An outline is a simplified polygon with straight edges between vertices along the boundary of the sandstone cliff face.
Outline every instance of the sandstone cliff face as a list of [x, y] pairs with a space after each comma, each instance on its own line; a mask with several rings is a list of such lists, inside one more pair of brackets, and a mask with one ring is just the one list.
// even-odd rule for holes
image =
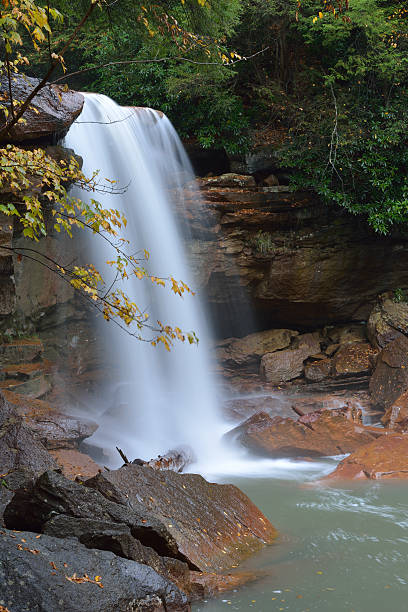
[[[219, 334], [224, 335], [244, 335], [256, 329], [277, 327], [312, 328], [331, 323], [366, 320], [379, 293], [408, 285], [408, 238], [401, 236], [381, 237], [370, 230], [364, 221], [338, 209], [333, 209], [320, 203], [312, 193], [291, 192], [287, 186], [264, 187], [254, 186], [250, 177], [242, 177], [241, 184], [216, 180], [212, 177], [199, 180], [203, 203], [201, 207], [194, 193], [187, 189], [186, 210], [179, 213], [191, 223], [190, 251], [199, 286], [207, 293], [210, 308], [219, 324]], [[246, 302], [248, 298], [256, 320], [251, 320]]]

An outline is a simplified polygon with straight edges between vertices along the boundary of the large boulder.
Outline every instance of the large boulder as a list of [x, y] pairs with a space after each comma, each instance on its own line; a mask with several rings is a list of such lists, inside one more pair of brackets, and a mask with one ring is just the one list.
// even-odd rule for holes
[[395, 479], [408, 478], [408, 435], [389, 434], [388, 436], [382, 436], [369, 444], [358, 449], [342, 461], [337, 467], [327, 478], [332, 479]]
[[319, 334], [315, 333], [301, 335], [297, 337], [292, 348], [265, 354], [262, 358], [261, 362], [260, 371], [262, 378], [268, 382], [275, 384], [292, 380], [298, 377], [303, 373], [305, 360], [311, 356], [320, 352], [320, 339]]
[[190, 571], [188, 565], [174, 558], [162, 557], [153, 549], [145, 546], [132, 536], [130, 528], [123, 524], [118, 524], [111, 521], [96, 520], [91, 517], [87, 519], [72, 517], [60, 514], [53, 517], [43, 526], [43, 533], [55, 537], [64, 539], [69, 538], [75, 538], [88, 548], [109, 551], [120, 557], [138, 562], [151, 567], [159, 574], [173, 581], [186, 592], [190, 592], [192, 588], [190, 581]]
[[11, 407], [0, 392], [0, 475], [14, 470], [23, 469], [38, 475], [46, 470], [56, 468], [56, 463], [39, 440], [37, 440], [32, 431], [24, 424], [23, 419], [12, 406]]
[[96, 430], [98, 426], [95, 422], [89, 419], [75, 416], [70, 416], [62, 413], [55, 409], [48, 401], [31, 398], [5, 390], [4, 394], [9, 404], [23, 417], [24, 421], [31, 431], [35, 433], [37, 438], [43, 443], [45, 447], [51, 450], [64, 449], [74, 449], [86, 438], [91, 436]]
[[373, 368], [373, 360], [377, 353], [377, 351], [368, 343], [353, 342], [340, 347], [333, 358], [332, 363], [333, 375], [336, 377], [345, 377], [357, 375], [369, 375]]
[[51, 517], [61, 514], [79, 519], [89, 519], [107, 521], [124, 525], [130, 528], [132, 535], [143, 545], [152, 548], [160, 555], [184, 559], [180, 553], [176, 542], [166, 525], [155, 517], [148, 513], [144, 505], [136, 500], [130, 505], [121, 505], [108, 500], [99, 492], [67, 479], [61, 474], [49, 470], [40, 476], [31, 487], [20, 488], [4, 511], [4, 520], [7, 527], [14, 529], [23, 529], [40, 532]]
[[399, 337], [408, 335], [408, 303], [396, 301], [395, 297], [388, 293], [380, 296], [370, 315], [367, 325], [367, 332], [371, 343], [380, 349], [384, 348], [387, 344]]
[[[14, 125], [10, 132], [10, 140], [17, 142], [31, 141], [41, 139], [55, 140], [65, 134], [73, 122], [81, 112], [84, 102], [84, 96], [79, 93], [58, 85], [46, 84], [33, 99], [24, 116], [23, 120]], [[15, 101], [24, 102], [39, 83], [38, 79], [15, 73], [12, 77], [12, 94]], [[0, 88], [2, 92], [8, 92], [8, 85], [7, 79], [4, 74], [0, 79]], [[5, 105], [9, 107], [8, 93]]]
[[34, 475], [30, 471], [22, 469], [12, 470], [3, 474], [0, 474], [0, 527], [4, 525], [3, 515], [6, 507], [13, 497], [15, 492], [22, 487], [29, 486], [34, 479]]
[[379, 435], [374, 428], [363, 427], [361, 413], [362, 412], [350, 407], [328, 410], [322, 409], [303, 415], [296, 421], [290, 418], [272, 417], [263, 412], [255, 414], [243, 423], [226, 434], [226, 439], [240, 444], [256, 454], [271, 457], [309, 457], [328, 456], [349, 453], [363, 445], [370, 443]]
[[259, 364], [263, 355], [277, 351], [289, 347], [293, 338], [297, 336], [299, 332], [285, 329], [275, 329], [251, 334], [243, 338], [228, 338], [218, 343], [216, 347], [216, 355], [219, 362], [232, 367], [251, 367], [257, 372], [259, 368]]
[[395, 339], [388, 343], [378, 356], [375, 369], [370, 381], [370, 388], [373, 404], [378, 407], [388, 409], [408, 388], [408, 337], [401, 335]]
[[160, 472], [151, 468], [130, 464], [120, 469], [100, 474], [85, 483], [95, 488], [112, 501], [132, 507], [135, 504], [143, 506], [147, 515], [163, 523], [176, 542], [179, 552], [188, 560], [189, 564], [203, 571], [220, 571], [236, 565], [253, 552], [270, 542], [276, 537], [276, 530], [254, 504], [235, 486], [210, 483], [197, 474], [180, 474], [170, 471]]
[[155, 612], [163, 610], [190, 611], [187, 596], [178, 589], [176, 585], [146, 565], [118, 557], [111, 552], [99, 550], [90, 550], [74, 539], [61, 540], [47, 535], [39, 536], [33, 533], [0, 530], [0, 601], [9, 611], [30, 612], [54, 612], [58, 610], [69, 610], [73, 612], [112, 612], [129, 612], [133, 610]]
[[408, 391], [405, 391], [386, 411], [381, 420], [381, 421], [386, 428], [397, 431], [406, 431], [408, 428]]

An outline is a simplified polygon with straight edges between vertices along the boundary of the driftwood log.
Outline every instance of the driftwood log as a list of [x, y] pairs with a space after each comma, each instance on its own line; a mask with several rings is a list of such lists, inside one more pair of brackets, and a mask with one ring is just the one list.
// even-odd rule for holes
[[160, 455], [156, 458], [146, 461], [139, 459], [129, 460], [123, 451], [117, 447], [116, 448], [121, 457], [124, 462], [124, 465], [132, 464], [143, 465], [150, 467], [156, 470], [171, 470], [177, 472], [182, 472], [185, 468], [196, 460], [193, 450], [189, 446], [184, 446], [169, 451], [163, 456]]

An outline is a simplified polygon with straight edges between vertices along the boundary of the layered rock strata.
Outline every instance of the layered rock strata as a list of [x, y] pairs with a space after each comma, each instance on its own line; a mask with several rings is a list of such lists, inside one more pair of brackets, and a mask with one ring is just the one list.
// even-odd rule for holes
[[[199, 179], [203, 205], [198, 204], [195, 192], [186, 188], [186, 209], [179, 209], [180, 218], [189, 223], [191, 231], [190, 251], [200, 287], [206, 292], [210, 307], [224, 335], [245, 335], [257, 328], [313, 328], [331, 323], [366, 320], [379, 293], [399, 287], [408, 287], [408, 238], [396, 234], [389, 237], [382, 237], [370, 230], [365, 222], [339, 209], [322, 205], [312, 193], [292, 192], [285, 184], [271, 187], [254, 186], [251, 175], [228, 180], [224, 176]], [[246, 304], [248, 298], [255, 314], [255, 321], [251, 320]]]

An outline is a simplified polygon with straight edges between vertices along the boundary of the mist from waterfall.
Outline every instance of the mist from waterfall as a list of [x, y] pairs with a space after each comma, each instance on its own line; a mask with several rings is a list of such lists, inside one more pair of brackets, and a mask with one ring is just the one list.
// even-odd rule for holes
[[[209, 334], [199, 295], [178, 297], [165, 288], [155, 286], [149, 279], [139, 280], [135, 277], [125, 283], [124, 289], [140, 309], [148, 311], [152, 324], [158, 320], [196, 333], [199, 338], [198, 346], [176, 343], [169, 354], [162, 345], [155, 348], [128, 335], [112, 323], [101, 321], [99, 330], [105, 344], [105, 349], [119, 372], [118, 381], [104, 391], [103, 401], [96, 415], [100, 427], [90, 442], [114, 453], [111, 458], [115, 464], [119, 458], [114, 447], [120, 446], [130, 458], [140, 457], [149, 459], [180, 445], [192, 447], [200, 463], [215, 459], [219, 450], [219, 441], [225, 428], [219, 415], [215, 381], [211, 371], [209, 356]], [[83, 171], [87, 177], [99, 169], [99, 180], [114, 179], [117, 187], [126, 187], [122, 195], [98, 193], [92, 195], [105, 207], [117, 209], [124, 213], [128, 222], [124, 237], [130, 240], [133, 250], [149, 250], [150, 258], [146, 265], [151, 273], [163, 277], [172, 276], [194, 288], [181, 236], [176, 224], [171, 192], [182, 198], [182, 185], [193, 180], [192, 168], [171, 122], [161, 113], [152, 110], [121, 107], [104, 95], [86, 93], [84, 110], [67, 135], [64, 143], [84, 159]], [[103, 263], [116, 258], [113, 250], [96, 235], [90, 238], [90, 256], [109, 284], [111, 273]], [[87, 201], [91, 197], [89, 193], [76, 191], [76, 195]]]

